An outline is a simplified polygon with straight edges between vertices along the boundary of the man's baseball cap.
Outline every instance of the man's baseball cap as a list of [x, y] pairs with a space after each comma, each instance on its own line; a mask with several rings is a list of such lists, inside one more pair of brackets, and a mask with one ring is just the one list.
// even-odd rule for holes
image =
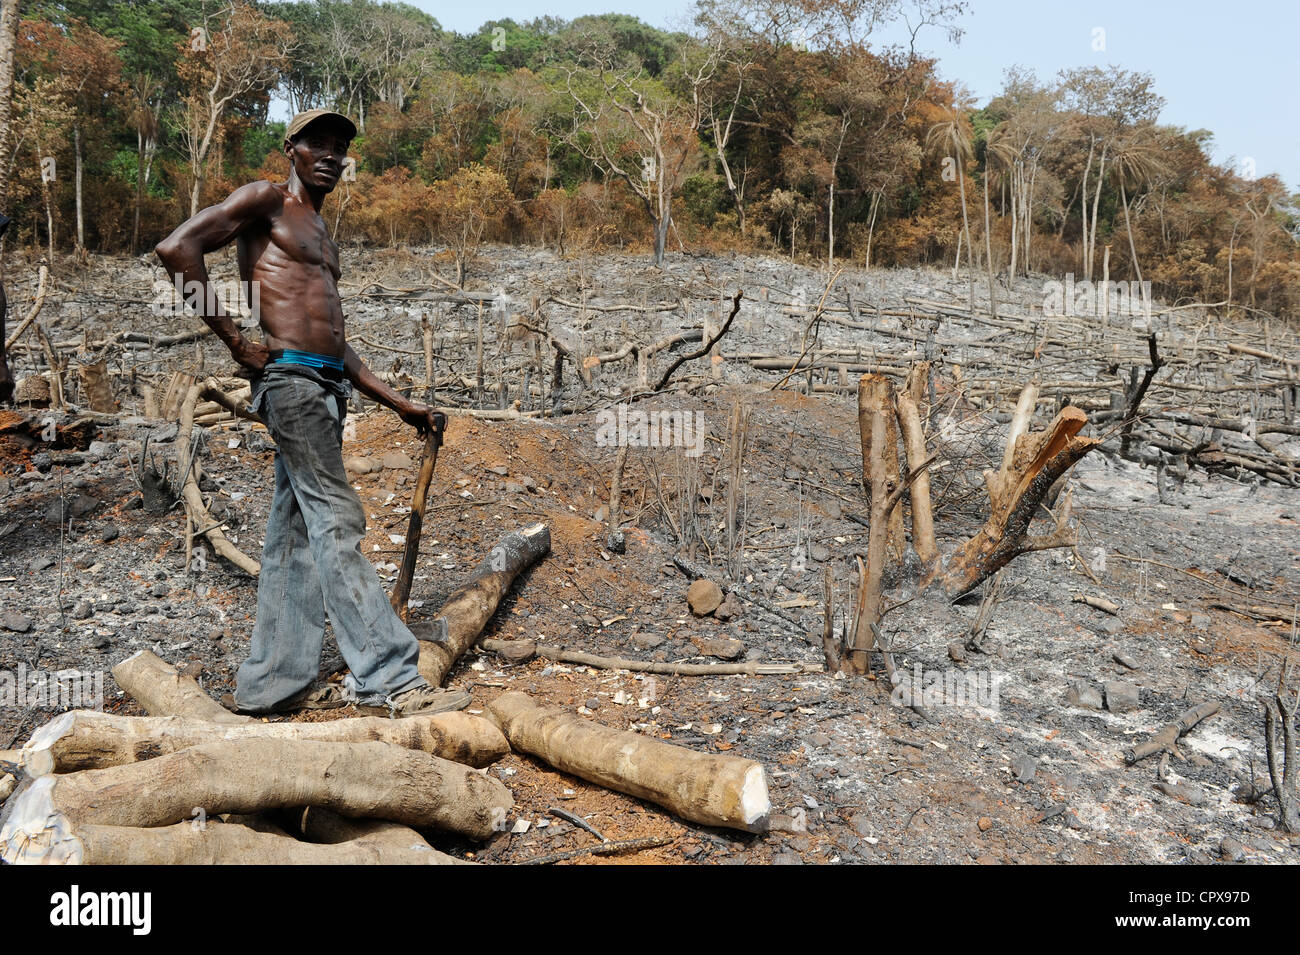
[[357, 134], [357, 127], [348, 117], [340, 113], [324, 109], [313, 109], [296, 114], [288, 125], [285, 136], [286, 140], [291, 140], [309, 126], [322, 119], [331, 118], [342, 124], [348, 131], [349, 138], [354, 138]]

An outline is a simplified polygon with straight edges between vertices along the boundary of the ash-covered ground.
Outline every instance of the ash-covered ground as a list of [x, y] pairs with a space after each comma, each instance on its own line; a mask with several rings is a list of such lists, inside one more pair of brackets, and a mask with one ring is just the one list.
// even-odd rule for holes
[[[472, 689], [477, 707], [514, 688], [606, 723], [703, 750], [749, 756], [766, 765], [776, 814], [773, 832], [750, 836], [685, 824], [656, 807], [562, 774], [529, 757], [512, 754], [489, 770], [510, 785], [526, 827], [477, 847], [430, 834], [433, 845], [484, 860], [514, 862], [588, 845], [594, 837], [550, 815], [553, 805], [579, 813], [611, 840], [661, 836], [666, 845], [597, 862], [803, 863], [824, 862], [1300, 862], [1300, 842], [1277, 830], [1264, 753], [1262, 708], [1293, 635], [1293, 618], [1274, 612], [1300, 600], [1300, 492], [1277, 484], [1192, 472], [1157, 488], [1157, 469], [1094, 451], [1072, 473], [1078, 548], [1027, 554], [1009, 565], [981, 653], [961, 649], [979, 607], [916, 591], [913, 567], [892, 578], [883, 626], [902, 670], [972, 690], [964, 706], [931, 699], [926, 716], [894, 702], [882, 667], [869, 679], [832, 675], [679, 677], [534, 661], [510, 667], [488, 652], [462, 659], [447, 684]], [[949, 550], [977, 528], [984, 503], [979, 470], [1000, 458], [1008, 400], [961, 395], [952, 365], [974, 384], [991, 326], [881, 315], [879, 336], [841, 324], [816, 328], [812, 355], [841, 351], [812, 376], [754, 367], [752, 355], [799, 356], [809, 324], [798, 303], [816, 307], [829, 275], [776, 259], [676, 258], [661, 272], [634, 258], [564, 260], [542, 250], [487, 249], [466, 287], [506, 295], [506, 304], [478, 307], [409, 298], [413, 290], [447, 291], [426, 274], [442, 267], [431, 254], [346, 253], [344, 290], [354, 347], [376, 368], [423, 392], [422, 313], [435, 324], [437, 402], [518, 410], [506, 421], [453, 414], [433, 482], [412, 602], [414, 620], [432, 613], [505, 531], [539, 520], [550, 525], [553, 553], [518, 581], [485, 634], [638, 660], [820, 662], [826, 568], [833, 582], [840, 626], [867, 541], [853, 369], [845, 389], [834, 363], [892, 365], [927, 356], [936, 360], [935, 433], [951, 423], [935, 480], [940, 548]], [[102, 674], [106, 710], [141, 713], [107, 671], [143, 647], [184, 669], [215, 696], [230, 689], [252, 629], [257, 581], [211, 555], [186, 573], [183, 511], [148, 514], [132, 474], [146, 437], [158, 465], [175, 453], [176, 423], [144, 417], [139, 384], [194, 364], [194, 344], [159, 351], [108, 349], [121, 410], [47, 443], [19, 425], [33, 417], [61, 426], [87, 415], [0, 411], [0, 671], [78, 669]], [[636, 401], [638, 410], [694, 413], [708, 435], [698, 458], [683, 447], [632, 447], [623, 480], [624, 554], [608, 549], [606, 519], [616, 449], [601, 438], [605, 412], [639, 392], [633, 358], [593, 366], [589, 384], [569, 366], [554, 392], [549, 349], [507, 332], [513, 316], [542, 314], [596, 356], [697, 326], [706, 312], [725, 320], [736, 287], [746, 294], [718, 362], [690, 361], [675, 376], [689, 388]], [[391, 412], [366, 404], [344, 442], [370, 522], [363, 547], [387, 582], [397, 573], [421, 445]], [[142, 260], [98, 259], [53, 289], [45, 322], [52, 339], [102, 339], [126, 327], [164, 335], [194, 328], [193, 320], [150, 311], [157, 271]], [[204, 428], [202, 459], [210, 510], [239, 548], [258, 556], [272, 488], [272, 442], [259, 425], [237, 422]], [[845, 271], [860, 307], [906, 312], [909, 299], [963, 304], [969, 285], [942, 271]], [[1205, 700], [1221, 709], [1182, 738], [1177, 755], [1125, 765], [1121, 752]], [[692, 615], [675, 555], [687, 556], [738, 597], [730, 620]], [[60, 707], [13, 705], [0, 709], [0, 748], [18, 746]], [[1000, 290], [1003, 308], [1041, 303], [1041, 282]], [[1142, 327], [1089, 345], [1140, 356]], [[234, 367], [210, 339], [202, 343], [206, 374], [231, 375]], [[581, 310], [584, 297], [587, 305], [679, 303], [662, 311]], [[675, 356], [699, 346], [693, 341], [653, 357], [651, 384]], [[1094, 384], [1104, 360], [1080, 357], [1076, 380]], [[1005, 361], [1009, 401], [1032, 372]], [[478, 393], [476, 340], [483, 324], [485, 388]], [[1112, 600], [1117, 616], [1073, 600], [1079, 594]], [[321, 672], [335, 675], [344, 664], [329, 640]], [[15, 361], [18, 377], [35, 369], [36, 355]], [[1171, 373], [1199, 381], [1191, 363]], [[1061, 363], [1039, 374], [1071, 378]], [[522, 391], [523, 373], [546, 375]]]

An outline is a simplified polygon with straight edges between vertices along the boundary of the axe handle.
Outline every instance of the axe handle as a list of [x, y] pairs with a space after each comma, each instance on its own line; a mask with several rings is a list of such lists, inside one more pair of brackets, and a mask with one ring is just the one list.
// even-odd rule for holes
[[404, 622], [407, 617], [407, 604], [417, 559], [428, 492], [442, 437], [441, 432], [431, 429], [427, 436], [414, 494], [401, 566], [390, 599], [394, 610]]

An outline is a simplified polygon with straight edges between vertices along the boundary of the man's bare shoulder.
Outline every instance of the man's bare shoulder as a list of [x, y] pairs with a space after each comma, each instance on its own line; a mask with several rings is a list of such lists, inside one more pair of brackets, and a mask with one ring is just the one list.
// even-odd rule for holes
[[238, 215], [242, 218], [263, 217], [269, 218], [277, 214], [283, 207], [286, 194], [284, 187], [267, 180], [259, 180], [240, 187], [232, 192], [222, 204], [227, 211]]

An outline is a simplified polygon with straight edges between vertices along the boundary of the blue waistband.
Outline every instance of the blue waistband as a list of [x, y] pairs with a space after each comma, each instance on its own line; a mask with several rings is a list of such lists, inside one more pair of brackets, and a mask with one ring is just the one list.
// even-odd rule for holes
[[271, 352], [271, 363], [288, 363], [302, 365], [314, 368], [327, 368], [339, 371], [344, 370], [344, 361], [338, 358], [295, 349], [284, 349]]

